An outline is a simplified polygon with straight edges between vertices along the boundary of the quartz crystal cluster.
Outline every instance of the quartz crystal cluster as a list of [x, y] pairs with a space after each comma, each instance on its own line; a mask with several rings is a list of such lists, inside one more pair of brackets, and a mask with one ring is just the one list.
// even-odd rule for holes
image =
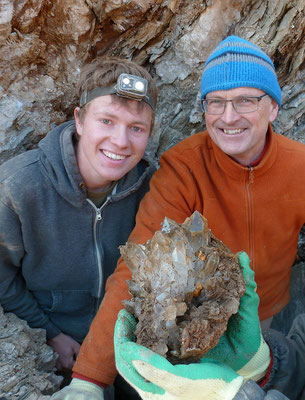
[[240, 266], [237, 257], [219, 240], [212, 233], [205, 218], [197, 211], [181, 224], [165, 217], [161, 230], [156, 232], [151, 240], [144, 244], [138, 244], [128, 243], [120, 248], [121, 253], [132, 273], [132, 280], [128, 281], [128, 285], [131, 296], [131, 300], [124, 301], [124, 307], [135, 316], [138, 322], [135, 333], [137, 343], [142, 345], [167, 358], [174, 363], [184, 363], [197, 361], [211, 348], [215, 346], [226, 329], [229, 318], [238, 311], [239, 301], [245, 290], [245, 284]]

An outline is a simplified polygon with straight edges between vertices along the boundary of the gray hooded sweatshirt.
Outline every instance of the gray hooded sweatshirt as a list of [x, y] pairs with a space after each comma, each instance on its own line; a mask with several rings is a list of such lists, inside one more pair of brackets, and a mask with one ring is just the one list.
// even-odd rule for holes
[[12, 312], [29, 323], [30, 327], [46, 329], [47, 338], [52, 338], [61, 332], [65, 333], [81, 343], [86, 335], [104, 295], [105, 281], [114, 270], [120, 254], [118, 247], [126, 242], [135, 224], [135, 218], [140, 201], [149, 188], [149, 183], [154, 167], [144, 158], [130, 172], [117, 182], [115, 189], [100, 209], [87, 199], [86, 192], [78, 167], [73, 142], [75, 134], [75, 124], [72, 120], [57, 127], [41, 140], [37, 149], [28, 151], [4, 163], [0, 168], [0, 301], [5, 312]]

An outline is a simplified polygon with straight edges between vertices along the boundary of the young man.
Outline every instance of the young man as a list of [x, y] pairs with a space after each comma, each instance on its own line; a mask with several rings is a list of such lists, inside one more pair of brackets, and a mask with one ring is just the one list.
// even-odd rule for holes
[[[181, 223], [196, 210], [205, 216], [214, 235], [220, 239], [235, 253], [243, 250], [249, 255], [257, 284], [257, 292], [260, 298], [259, 315], [263, 325], [268, 326], [273, 315], [279, 312], [289, 301], [290, 270], [296, 255], [299, 232], [305, 221], [305, 146], [273, 132], [271, 124], [276, 118], [281, 101], [281, 92], [272, 61], [261, 49], [249, 42], [238, 37], [232, 36], [227, 38], [216, 47], [205, 64], [201, 86], [201, 100], [206, 119], [207, 131], [196, 134], [184, 140], [164, 153], [160, 161], [160, 167], [152, 179], [149, 192], [142, 201], [138, 212], [136, 226], [128, 241], [143, 243], [150, 239], [160, 227], [165, 216]], [[109, 278], [103, 303], [81, 348], [74, 370], [82, 380], [91, 379], [87, 386], [87, 399], [98, 399], [89, 393], [101, 384], [111, 384], [116, 375], [113, 346], [113, 333], [118, 311], [122, 308], [122, 300], [130, 297], [125, 281], [130, 272], [121, 258], [115, 273]], [[69, 397], [57, 397], [67, 400]]]
[[104, 296], [106, 279], [113, 273], [119, 257], [119, 245], [124, 244], [135, 224], [135, 216], [142, 197], [147, 192], [154, 167], [143, 156], [154, 122], [154, 113], [157, 97], [157, 89], [150, 75], [145, 69], [130, 61], [116, 58], [100, 58], [84, 67], [81, 73], [79, 85], [80, 106], [74, 110], [75, 120], [62, 124], [49, 133], [39, 144], [38, 148], [24, 153], [3, 164], [0, 168], [0, 218], [1, 222], [0, 241], [0, 301], [5, 312], [12, 312], [29, 323], [30, 327], [46, 329], [48, 343], [59, 355], [56, 366], [58, 370], [71, 370], [82, 342]]

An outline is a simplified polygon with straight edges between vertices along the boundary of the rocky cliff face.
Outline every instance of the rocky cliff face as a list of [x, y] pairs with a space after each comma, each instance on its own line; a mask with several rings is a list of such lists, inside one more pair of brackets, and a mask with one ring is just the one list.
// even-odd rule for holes
[[304, 12], [305, 0], [191, 0], [64, 0], [0, 0], [0, 163], [18, 153], [32, 147], [55, 125], [71, 117], [73, 109], [77, 104], [74, 89], [82, 62], [98, 55], [109, 54], [133, 59], [148, 68], [158, 84], [160, 93], [155, 132], [148, 151], [157, 160], [165, 149], [204, 127], [203, 116], [198, 102], [200, 78], [204, 61], [216, 44], [229, 34], [236, 34], [252, 41], [265, 49], [275, 63], [283, 91], [283, 105], [275, 126], [277, 131], [304, 142], [305, 89], [304, 76]]
[[62, 378], [54, 374], [55, 368], [56, 356], [51, 348], [46, 345], [45, 331], [40, 329], [33, 329], [29, 328], [26, 322], [19, 319], [13, 314], [8, 313], [4, 314], [0, 306], [0, 395], [2, 400], [15, 400], [19, 399], [38, 400], [48, 399], [50, 394], [58, 390], [61, 384]]
[[[160, 93], [155, 128], [148, 150], [157, 162], [163, 151], [188, 136], [203, 129], [204, 122], [199, 103], [199, 85], [203, 64], [211, 51], [226, 35], [233, 34], [241, 36], [262, 47], [274, 61], [283, 91], [283, 105], [274, 126], [276, 131], [305, 143], [305, 29], [304, 18], [305, 0], [107, 0], [0, 0], [0, 163], [23, 151], [32, 148], [54, 126], [72, 117], [73, 109], [77, 104], [74, 89], [82, 63], [99, 55], [114, 55], [132, 59], [145, 66], [151, 73], [158, 85]], [[40, 365], [41, 350], [52, 365], [52, 358], [44, 344], [43, 334], [30, 331], [16, 319], [11, 321], [16, 328], [6, 331], [7, 317], [0, 313], [0, 348], [1, 358], [0, 369], [0, 393], [4, 398], [15, 399], [16, 388], [23, 393], [29, 392], [24, 398], [37, 399], [35, 391], [46, 394], [51, 390], [45, 374], [52, 375], [51, 370], [32, 373], [28, 367]], [[282, 327], [293, 312], [302, 312], [305, 303], [303, 291], [296, 288], [305, 282], [304, 266], [301, 262], [295, 270], [293, 284], [294, 302], [280, 322]], [[20, 366], [18, 358], [30, 355], [33, 356]], [[300, 239], [300, 247], [304, 257], [304, 239]], [[32, 382], [39, 376], [39, 386]]]

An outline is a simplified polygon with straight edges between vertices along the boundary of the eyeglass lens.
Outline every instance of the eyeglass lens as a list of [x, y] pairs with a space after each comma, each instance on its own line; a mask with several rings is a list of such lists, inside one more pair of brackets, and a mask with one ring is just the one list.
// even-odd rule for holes
[[221, 114], [225, 111], [226, 103], [231, 101], [236, 112], [241, 113], [247, 113], [256, 111], [258, 107], [258, 103], [266, 94], [263, 95], [258, 97], [243, 97], [235, 99], [230, 100], [220, 99], [206, 99], [202, 101], [204, 109], [207, 113], [216, 114]]

